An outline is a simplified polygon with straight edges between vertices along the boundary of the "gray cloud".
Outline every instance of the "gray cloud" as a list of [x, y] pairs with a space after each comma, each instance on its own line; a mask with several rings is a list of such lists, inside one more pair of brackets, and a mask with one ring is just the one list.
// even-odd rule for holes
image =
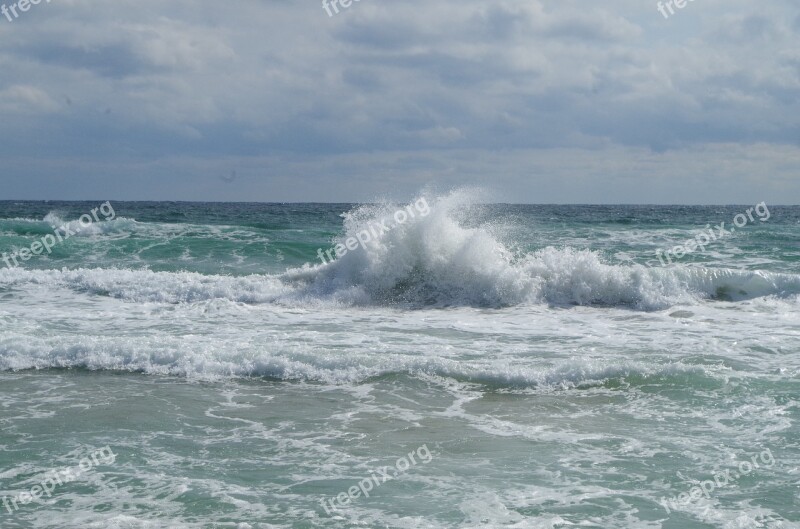
[[[580, 2], [444, 0], [440, 2], [362, 0], [330, 18], [318, 3], [230, 1], [223, 7], [205, 0], [117, 0], [111, 5], [89, 0], [64, 0], [37, 6], [12, 23], [0, 19], [0, 120], [3, 198], [81, 198], [94, 195], [98, 186], [120, 194], [112, 198], [271, 200], [366, 200], [378, 195], [410, 192], [427, 183], [446, 185], [495, 183], [514, 190], [513, 199], [537, 202], [690, 202], [749, 201], [754, 190], [771, 189], [767, 182], [740, 174], [751, 151], [772, 173], [763, 173], [783, 202], [800, 200], [800, 183], [796, 178], [800, 131], [800, 15], [788, 0], [758, 6], [743, 0], [694, 2], [665, 20], [651, 3], [629, 0], [603, 4]], [[713, 178], [715, 183], [683, 198], [648, 182], [665, 174], [678, 186]], [[72, 187], [47, 187], [57, 178], [71, 178]], [[215, 176], [236, 170], [239, 177], [231, 184]]]

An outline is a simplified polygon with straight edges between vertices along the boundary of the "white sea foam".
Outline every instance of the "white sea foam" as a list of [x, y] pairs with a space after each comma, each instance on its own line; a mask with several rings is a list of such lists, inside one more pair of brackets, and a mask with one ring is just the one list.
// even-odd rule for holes
[[358, 345], [359, 338], [353, 341], [349, 352], [333, 356], [322, 347], [273, 337], [265, 344], [252, 337], [231, 343], [225, 336], [177, 337], [160, 335], [152, 338], [143, 336], [128, 337], [104, 336], [48, 339], [3, 332], [0, 336], [0, 371], [57, 368], [83, 368], [93, 370], [113, 370], [209, 380], [231, 377], [265, 377], [289, 380], [311, 380], [333, 384], [356, 383], [391, 374], [444, 377], [491, 385], [514, 387], [557, 388], [564, 389], [602, 384], [612, 380], [639, 380], [691, 376], [714, 379], [721, 376], [716, 369], [673, 362], [662, 364], [617, 358], [612, 355], [605, 359], [571, 359], [554, 363], [526, 362], [500, 354], [493, 358], [466, 360], [450, 359], [445, 346], [430, 347], [427, 355], [376, 352]]

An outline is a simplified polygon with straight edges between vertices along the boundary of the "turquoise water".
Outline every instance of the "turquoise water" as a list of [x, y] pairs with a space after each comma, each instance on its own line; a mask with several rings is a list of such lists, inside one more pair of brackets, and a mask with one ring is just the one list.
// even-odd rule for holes
[[[110, 202], [113, 212], [82, 228], [78, 219], [104, 202], [0, 202], [0, 252], [16, 255], [66, 223], [79, 232], [11, 269], [0, 263], [0, 498], [1, 528], [480, 528], [708, 528], [800, 528], [799, 369], [800, 207], [742, 205], [721, 207], [479, 205], [468, 192], [422, 196], [406, 204], [226, 204]], [[58, 469], [76, 469], [101, 447], [113, 449], [114, 461], [100, 461], [30, 503], [18, 499]], [[737, 230], [663, 267], [657, 256], [722, 223]], [[324, 266], [318, 255], [384, 221], [390, 228]], [[751, 208], [751, 218], [738, 228], [733, 220]], [[415, 214], [397, 225], [397, 210]]]

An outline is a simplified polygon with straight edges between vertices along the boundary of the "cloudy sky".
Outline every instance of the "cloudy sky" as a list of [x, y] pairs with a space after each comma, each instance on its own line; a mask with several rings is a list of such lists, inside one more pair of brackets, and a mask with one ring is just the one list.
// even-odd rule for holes
[[425, 187], [442, 190], [477, 185], [492, 189], [499, 201], [539, 203], [800, 203], [800, 9], [796, 0], [694, 0], [665, 20], [652, 0], [485, 0], [362, 0], [330, 17], [318, 0], [104, 0], [43, 0], [14, 19], [0, 18], [0, 199], [231, 200], [264, 201], [366, 201], [381, 197], [404, 199]]

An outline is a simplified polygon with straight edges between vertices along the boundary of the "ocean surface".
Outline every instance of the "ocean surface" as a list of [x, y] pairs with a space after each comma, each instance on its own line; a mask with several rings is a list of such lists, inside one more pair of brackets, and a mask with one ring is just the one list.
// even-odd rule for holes
[[[800, 208], [750, 204], [714, 207], [485, 205], [480, 192], [462, 190], [440, 195], [424, 193], [403, 204], [258, 204], [148, 202], [0, 202], [0, 250], [13, 266], [0, 266], [0, 528], [196, 529], [351, 528], [800, 528]], [[105, 446], [114, 452], [113, 461], [88, 457]], [[67, 468], [78, 469], [59, 483], [52, 477]], [[691, 239], [706, 247], [677, 251]]]

